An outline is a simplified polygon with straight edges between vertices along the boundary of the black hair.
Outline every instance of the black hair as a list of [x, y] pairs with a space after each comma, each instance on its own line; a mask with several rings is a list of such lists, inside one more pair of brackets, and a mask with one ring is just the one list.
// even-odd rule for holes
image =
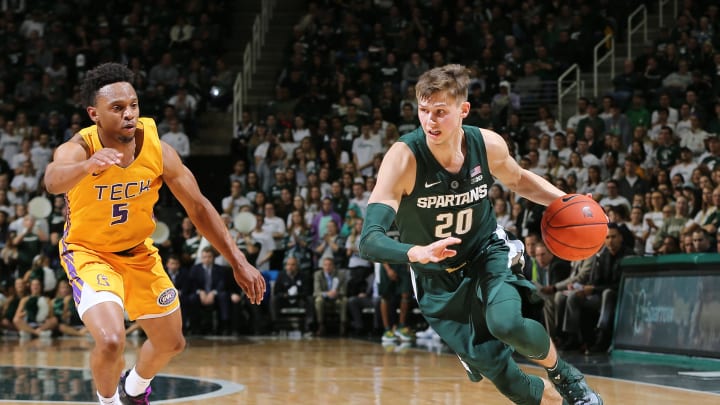
[[118, 63], [104, 63], [87, 72], [85, 77], [81, 85], [81, 93], [82, 101], [86, 107], [95, 105], [98, 90], [109, 84], [120, 82], [127, 82], [131, 83], [133, 79], [133, 73], [130, 69], [123, 65]]

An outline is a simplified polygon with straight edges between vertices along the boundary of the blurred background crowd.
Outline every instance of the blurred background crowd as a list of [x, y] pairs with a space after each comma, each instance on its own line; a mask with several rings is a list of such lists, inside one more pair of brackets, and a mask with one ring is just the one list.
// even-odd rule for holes
[[[406, 267], [367, 262], [358, 255], [358, 238], [367, 204], [383, 154], [401, 135], [418, 127], [414, 84], [425, 70], [449, 63], [465, 64], [469, 68], [471, 113], [464, 123], [491, 129], [502, 135], [520, 165], [546, 178], [568, 193], [590, 194], [606, 209], [612, 225], [605, 248], [595, 257], [579, 263], [564, 262], [545, 249], [539, 236], [543, 208], [512, 194], [499, 183], [490, 192], [499, 223], [526, 244], [524, 275], [538, 284], [546, 305], [537, 315], [564, 349], [601, 350], [607, 347], [613, 301], [607, 299], [619, 285], [618, 259], [628, 255], [717, 252], [720, 196], [720, 21], [716, 3], [698, 0], [681, 0], [677, 14], [630, 58], [597, 99], [581, 97], [569, 117], [557, 120], [557, 77], [572, 65], [591, 70], [592, 48], [609, 33], [622, 42], [628, 13], [644, 2], [504, 0], [442, 2], [438, 0], [308, 0], [287, 41], [272, 92], [262, 104], [245, 106], [226, 155], [192, 167], [198, 176], [207, 169], [223, 175], [199, 184], [214, 200], [242, 250], [275, 286], [261, 307], [251, 306], [232, 280], [231, 272], [183, 214], [179, 205], [167, 191], [160, 198], [157, 215], [171, 231], [157, 243], [170, 274], [180, 291], [187, 333], [269, 334], [293, 318], [310, 334], [382, 333], [384, 339], [409, 339], [422, 320], [414, 314]], [[78, 84], [86, 70], [104, 61], [124, 62], [133, 69], [143, 115], [156, 118], [161, 135], [188, 162], [193, 162], [193, 144], [212, 142], [199, 118], [208, 112], [228, 112], [237, 67], [227, 63], [233, 2], [181, 0], [78, 2], [3, 1], [0, 21], [0, 150], [0, 227], [3, 328], [35, 335], [82, 333], [58, 259], [57, 246], [64, 221], [64, 198], [45, 194], [41, 176], [56, 146], [90, 123], [78, 97]], [[38, 196], [51, 200], [52, 210], [46, 217], [29, 216], [27, 203]], [[253, 230], [238, 229], [236, 218], [245, 211], [255, 217]], [[584, 326], [585, 312], [599, 320]]]

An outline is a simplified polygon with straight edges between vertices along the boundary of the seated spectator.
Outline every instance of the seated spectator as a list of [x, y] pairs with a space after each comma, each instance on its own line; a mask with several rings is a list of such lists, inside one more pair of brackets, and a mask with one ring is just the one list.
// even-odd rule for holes
[[515, 92], [519, 97], [518, 104], [521, 103], [527, 105], [532, 103], [542, 96], [542, 82], [536, 71], [535, 66], [533, 62], [525, 62], [523, 66], [523, 75], [519, 77], [515, 83]]
[[[255, 267], [262, 272], [269, 270], [271, 270], [270, 264], [273, 256], [276, 249], [275, 240], [269, 230], [264, 227], [264, 214], [256, 213], [256, 228], [249, 234], [255, 242], [259, 244], [259, 250], [255, 264]], [[261, 207], [265, 206], [264, 202]]]
[[569, 277], [571, 273], [571, 267], [570, 262], [559, 258], [549, 251], [543, 242], [538, 241], [534, 246], [534, 252], [533, 256], [536, 266], [533, 266], [533, 276], [537, 276], [531, 281], [536, 285], [543, 300], [543, 311], [539, 321], [544, 323], [551, 339], [556, 339], [558, 328], [558, 321], [556, 314], [555, 301], [553, 291], [546, 288], [554, 286]]
[[[607, 349], [611, 340], [616, 300], [621, 276], [620, 267], [621, 258], [632, 255], [632, 250], [623, 244], [623, 238], [617, 224], [610, 222], [604, 249], [597, 256], [590, 273], [589, 278], [586, 285], [576, 285], [569, 293], [567, 301], [563, 329], [569, 339], [562, 345], [562, 350], [576, 349], [584, 346], [591, 352], [600, 352]], [[597, 319], [594, 330], [589, 333], [583, 330], [582, 320]]]
[[553, 304], [549, 305], [544, 305], [543, 312], [544, 318], [554, 320], [555, 330], [548, 329], [548, 333], [558, 347], [562, 347], [567, 339], [567, 335], [563, 331], [567, 299], [571, 291], [588, 282], [592, 268], [597, 256], [593, 256], [583, 260], [571, 262], [571, 267], [570, 274], [564, 279], [540, 288], [540, 293], [552, 296]]
[[633, 156], [628, 156], [623, 164], [623, 172], [622, 177], [619, 178], [617, 182], [618, 188], [618, 193], [629, 201], [632, 201], [634, 195], [640, 194], [644, 194], [649, 191], [650, 187], [649, 183], [644, 179], [638, 175], [638, 163]]
[[695, 252], [700, 253], [717, 253], [717, 244], [713, 241], [710, 233], [703, 229], [696, 229], [692, 234], [692, 241]]
[[671, 99], [669, 93], [663, 93], [659, 95], [658, 102], [658, 107], [652, 112], [651, 117], [651, 123], [653, 126], [659, 122], [659, 111], [663, 109], [667, 109], [667, 123], [674, 125], [678, 122], [679, 116], [679, 111], [671, 106]]
[[577, 101], [576, 106], [577, 110], [576, 113], [569, 118], [565, 127], [565, 129], [570, 128], [577, 130], [579, 122], [583, 119], [587, 118], [588, 114], [587, 113], [587, 108], [589, 103], [589, 99], [585, 97], [580, 97]]
[[422, 73], [430, 69], [427, 62], [423, 60], [419, 52], [412, 52], [408, 61], [403, 66], [401, 77], [400, 89], [403, 94], [409, 86], [415, 84]]
[[625, 114], [628, 119], [630, 128], [634, 131], [639, 126], [648, 129], [651, 125], [651, 115], [646, 106], [646, 102], [645, 98], [640, 91], [635, 91], [632, 96], [632, 100], [629, 106], [625, 110]]
[[500, 127], [504, 125], [508, 122], [509, 114], [514, 111], [519, 111], [521, 108], [521, 101], [520, 96], [512, 91], [510, 81], [504, 80], [499, 83], [498, 92], [493, 97], [491, 101], [491, 106], [492, 114], [495, 119], [496, 123], [495, 127]]
[[304, 330], [311, 330], [311, 324], [313, 320], [313, 310], [314, 308], [312, 296], [313, 292], [312, 287], [300, 273], [299, 262], [295, 257], [291, 256], [285, 260], [284, 271], [279, 273], [278, 277], [273, 287], [272, 308], [273, 323], [282, 317], [282, 309], [290, 307], [304, 309], [304, 316], [305, 320], [303, 324]]
[[626, 145], [630, 144], [632, 137], [631, 128], [627, 117], [621, 110], [620, 106], [614, 102], [610, 107], [610, 116], [605, 121], [606, 132], [618, 136], [622, 144]]
[[22, 298], [19, 303], [13, 319], [13, 323], [19, 332], [21, 338], [30, 338], [34, 336], [41, 337], [51, 337], [52, 331], [57, 325], [58, 321], [52, 313], [49, 299], [42, 295], [43, 288], [41, 279], [33, 279], [30, 283], [30, 294]]
[[161, 136], [161, 140], [169, 144], [177, 152], [181, 159], [186, 160], [190, 154], [190, 143], [188, 135], [180, 130], [177, 119], [171, 119], [168, 124], [169, 124], [168, 131]]
[[43, 254], [39, 253], [33, 259], [31, 268], [24, 273], [23, 279], [25, 283], [29, 285], [31, 280], [38, 279], [43, 283], [43, 294], [49, 297], [54, 295], [55, 293], [58, 282], [55, 271], [49, 267], [49, 258]]
[[[181, 308], [185, 308], [189, 309], [189, 305], [187, 298], [187, 285], [189, 281], [189, 270], [183, 267], [182, 268], [180, 257], [176, 255], [169, 255], [165, 262], [165, 270], [178, 293], [181, 305]], [[182, 313], [183, 321], [183, 330], [186, 331], [189, 325], [189, 317], [190, 311], [185, 309]]]
[[159, 85], [162, 85], [166, 87], [174, 87], [180, 74], [174, 64], [172, 55], [169, 51], [162, 54], [160, 62], [152, 67], [150, 70], [148, 78], [148, 83], [150, 87], [155, 87]]
[[705, 152], [705, 140], [710, 136], [701, 126], [699, 117], [695, 114], [694, 114], [689, 117], [690, 123], [690, 127], [682, 133], [678, 132], [678, 136], [680, 137], [680, 146], [688, 148], [692, 153], [692, 155], [695, 159]]
[[[382, 323], [384, 329], [384, 333], [381, 339], [383, 343], [391, 343], [400, 340], [400, 342], [408, 342], [414, 339], [414, 333], [408, 324], [412, 298], [411, 275], [408, 264], [397, 264], [381, 263], [380, 274], [380, 278], [378, 289], [380, 297], [380, 315]], [[396, 316], [396, 308], [400, 310]]]
[[613, 78], [612, 81], [614, 89], [612, 95], [615, 101], [620, 108], [623, 109], [628, 105], [631, 98], [636, 91], [642, 90], [644, 84], [642, 75], [635, 70], [635, 65], [632, 59], [626, 59], [623, 63], [623, 72]]
[[[190, 270], [188, 282], [183, 293], [187, 298], [190, 322], [190, 327], [193, 331], [204, 334], [211, 333], [224, 332], [229, 325], [229, 301], [225, 285], [227, 269], [214, 264], [215, 253], [212, 247], [205, 247], [201, 253], [200, 263], [193, 266]], [[212, 317], [208, 317], [207, 312], [218, 311], [217, 327], [215, 327]]]
[[[173, 96], [168, 99], [167, 104], [173, 106], [178, 117], [190, 137], [195, 137], [195, 125], [196, 127], [195, 118], [196, 112], [198, 108], [198, 102], [194, 95], [188, 93], [188, 88], [184, 85], [180, 85]], [[182, 81], [180, 83], [184, 83], [184, 77], [181, 77]]]
[[29, 293], [27, 285], [22, 278], [15, 278], [12, 288], [10, 287], [7, 297], [2, 305], [0, 313], [1, 318], [0, 321], [0, 328], [5, 331], [18, 331], [13, 321], [18, 309], [20, 303]]
[[663, 219], [663, 223], [657, 233], [653, 247], [655, 251], [662, 245], [665, 236], [670, 235], [680, 239], [680, 233], [683, 229], [689, 220], [688, 213], [688, 200], [683, 196], [676, 197], [676, 199], [674, 208], [667, 206], [663, 208], [663, 213], [667, 212], [669, 207], [671, 215]]
[[87, 336], [89, 333], [78, 313], [76, 304], [73, 298], [73, 291], [67, 280], [62, 280], [58, 283], [56, 295], [51, 302], [51, 306], [54, 316], [58, 321], [57, 329], [62, 335], [69, 336]]
[[677, 69], [663, 78], [662, 83], [663, 89], [677, 98], [684, 93], [688, 85], [692, 84], [692, 74], [690, 73], [687, 60], [681, 59], [677, 65]]
[[660, 169], [669, 170], [675, 165], [680, 157], [680, 149], [675, 140], [673, 134], [673, 129], [669, 126], [663, 126], [658, 133], [657, 145], [654, 151], [654, 159]]
[[669, 174], [672, 179], [677, 175], [681, 175], [683, 180], [687, 180], [691, 179], [693, 171], [697, 168], [698, 164], [693, 158], [692, 151], [688, 147], [684, 146], [680, 148], [680, 154], [679, 158], [676, 163], [672, 167]]
[[358, 287], [365, 287], [355, 294], [348, 293], [348, 310], [350, 317], [350, 325], [351, 329], [354, 334], [360, 334], [366, 331], [366, 325], [363, 319], [363, 310], [367, 308], [373, 308], [373, 322], [371, 331], [380, 328], [380, 318], [379, 309], [380, 297], [378, 291], [378, 281], [375, 276], [375, 271], [371, 271], [364, 281]]
[[346, 294], [347, 284], [347, 272], [336, 270], [334, 261], [328, 257], [322, 260], [321, 269], [316, 271], [314, 275], [314, 287], [313, 291], [315, 314], [317, 321], [318, 327], [316, 331], [316, 336], [324, 336], [327, 332], [327, 310], [334, 310], [339, 316], [339, 333], [341, 336], [345, 334], [346, 323], [347, 319], [347, 298]]
[[607, 194], [607, 188], [606, 183], [602, 180], [600, 166], [594, 165], [587, 168], [588, 177], [586, 182], [579, 187], [579, 193], [584, 194], [591, 194], [593, 199], [596, 201], [601, 201]]
[[631, 208], [630, 200], [619, 194], [618, 181], [613, 179], [611, 179], [606, 182], [607, 195], [600, 200], [599, 203], [602, 207], [607, 209], [607, 207], [612, 206], [622, 205], [626, 207], [626, 212], [629, 212]]

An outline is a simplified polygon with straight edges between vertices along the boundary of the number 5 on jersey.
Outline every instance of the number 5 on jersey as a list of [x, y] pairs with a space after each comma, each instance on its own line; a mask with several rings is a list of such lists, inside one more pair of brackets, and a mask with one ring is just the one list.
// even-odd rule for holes
[[114, 225], [121, 224], [127, 222], [129, 213], [128, 208], [128, 203], [118, 203], [113, 205], [112, 212], [112, 216], [113, 220], [111, 221], [110, 225]]

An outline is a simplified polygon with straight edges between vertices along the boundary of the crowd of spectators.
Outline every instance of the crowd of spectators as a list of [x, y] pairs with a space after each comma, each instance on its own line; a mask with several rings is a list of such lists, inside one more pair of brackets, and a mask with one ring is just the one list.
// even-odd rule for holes
[[[60, 334], [84, 334], [66, 277], [59, 264], [58, 241], [63, 231], [65, 203], [63, 196], [47, 195], [42, 181], [45, 168], [52, 158], [54, 148], [91, 123], [80, 99], [79, 84], [88, 70], [104, 62], [119, 62], [128, 65], [135, 73], [133, 83], [141, 101], [143, 115], [155, 118], [162, 139], [173, 145], [184, 158], [189, 154], [189, 138], [197, 136], [196, 115], [207, 109], [226, 110], [234, 75], [223, 61], [225, 38], [231, 34], [230, 5], [218, 0], [203, 1], [183, 0], [76, 2], [63, 1], [41, 2], [19, 0], [0, 2], [0, 304], [3, 331], [19, 331], [21, 336]], [[36, 198], [48, 200], [52, 211], [45, 217], [30, 216], [27, 204]]]
[[[418, 127], [414, 84], [422, 71], [451, 62], [468, 65], [472, 79], [469, 98], [473, 110], [464, 123], [494, 130], [506, 139], [509, 149], [521, 166], [547, 178], [565, 192], [590, 194], [605, 208], [612, 223], [605, 248], [591, 260], [560, 266], [538, 239], [543, 208], [509, 193], [500, 183], [489, 192], [500, 224], [524, 241], [527, 251], [525, 275], [540, 286], [545, 308], [539, 316], [561, 348], [601, 350], [607, 346], [619, 277], [618, 262], [625, 255], [716, 252], [720, 219], [720, 99], [720, 54], [715, 52], [720, 43], [717, 7], [709, 2], [685, 1], [671, 29], [666, 29], [633, 60], [629, 60], [599, 100], [580, 98], [574, 115], [559, 123], [550, 104], [533, 109], [534, 120], [523, 119], [520, 111], [532, 96], [553, 90], [546, 84], [574, 62], [586, 67], [588, 50], [609, 31], [620, 37], [627, 13], [636, 3], [609, 6], [608, 2], [522, 2], [360, 1], [312, 1], [292, 32], [271, 101], [255, 109], [245, 108], [229, 151], [235, 163], [227, 178], [228, 193], [218, 205], [241, 250], [275, 283], [261, 307], [249, 305], [224, 263], [186, 218], [159, 247], [182, 301], [185, 326], [194, 332], [266, 333], [282, 321], [284, 307], [303, 308], [303, 328], [324, 335], [329, 315], [335, 311], [341, 332], [382, 329], [408, 321], [378, 319], [368, 326], [357, 306], [381, 308], [378, 304], [399, 297], [379, 292], [378, 280], [397, 271], [359, 258], [357, 244], [368, 199], [384, 152], [403, 134]], [[191, 40], [189, 65], [174, 78], [154, 81], [141, 96], [144, 106], [160, 99], [157, 88], [196, 91], [188, 84], [197, 82], [196, 64], [213, 69], [199, 61]], [[148, 115], [155, 111], [169, 130], [186, 119], [173, 108], [144, 109]], [[256, 218], [253, 230], [237, 230], [234, 219], [242, 212], [252, 213]], [[174, 54], [153, 53], [160, 72]], [[49, 130], [48, 149], [60, 140]], [[54, 268], [56, 253], [48, 253], [50, 268]], [[62, 199], [55, 199], [57, 212], [62, 215]], [[577, 319], [598, 319], [587, 326]], [[557, 266], [566, 270], [549, 277]], [[24, 216], [13, 212], [8, 219]]]

